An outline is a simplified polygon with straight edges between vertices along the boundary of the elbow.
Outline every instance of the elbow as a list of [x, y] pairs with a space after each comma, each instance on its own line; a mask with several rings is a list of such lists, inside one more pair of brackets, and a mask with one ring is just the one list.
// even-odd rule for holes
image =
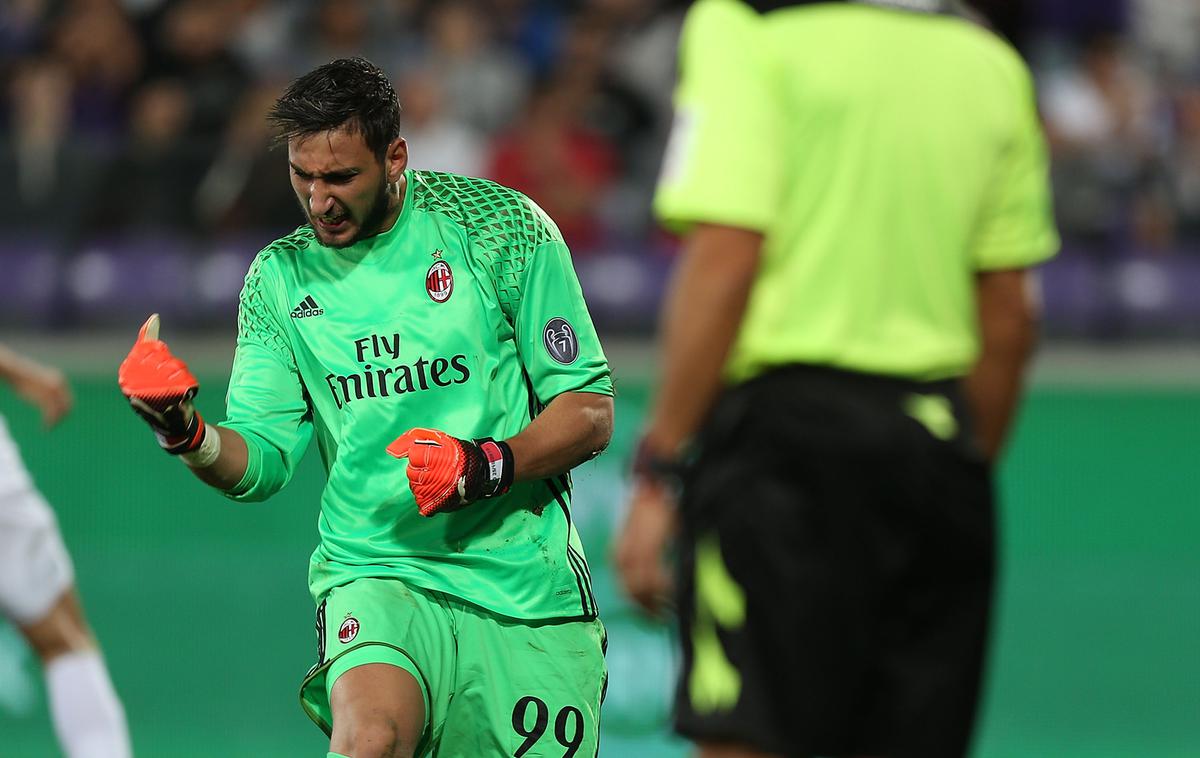
[[597, 396], [603, 400], [596, 403], [587, 415], [588, 429], [587, 438], [588, 453], [587, 458], [591, 459], [601, 454], [608, 446], [611, 441], [614, 427], [614, 406], [613, 399], [608, 396]]
[[1036, 349], [1041, 329], [1041, 315], [1040, 308], [1037, 302], [1030, 298], [1025, 298], [1019, 307], [1015, 308], [1012, 323], [1009, 327], [1007, 338], [1013, 353], [1023, 364], [1031, 358]]
[[986, 362], [999, 362], [1012, 367], [1017, 371], [1023, 371], [1031, 360], [1036, 349], [1038, 330], [1036, 317], [1031, 314], [1012, 313], [1002, 320], [996, 319], [991, 322], [982, 334], [981, 359]]
[[222, 431], [236, 432], [227, 447], [231, 452], [241, 448], [244, 461], [243, 467], [234, 467], [241, 472], [236, 481], [231, 480], [221, 483], [209, 482], [220, 489], [225, 498], [238, 502], [260, 502], [266, 500], [285, 486], [291, 478], [295, 465], [294, 459], [286, 452], [262, 436], [245, 429], [230, 430], [223, 427]]
[[1039, 330], [1039, 315], [1032, 307], [1016, 308], [1011, 315], [996, 325], [992, 335], [992, 341], [997, 351], [1023, 363], [1031, 358], [1037, 345]]
[[262, 488], [252, 488], [245, 491], [220, 490], [221, 494], [230, 500], [241, 503], [262, 502], [269, 498], [272, 493]]
[[978, 293], [980, 334], [984, 353], [1023, 365], [1031, 358], [1037, 344], [1041, 315], [1040, 300], [1035, 281], [1026, 270], [991, 273], [981, 276]]

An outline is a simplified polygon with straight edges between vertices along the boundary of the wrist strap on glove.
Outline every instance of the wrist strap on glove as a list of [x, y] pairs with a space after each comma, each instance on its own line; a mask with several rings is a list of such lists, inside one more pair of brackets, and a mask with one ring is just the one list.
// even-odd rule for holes
[[207, 426], [199, 412], [193, 411], [189, 422], [181, 436], [168, 436], [156, 428], [155, 435], [161, 447], [168, 453], [174, 455], [186, 454], [197, 450], [204, 438]]
[[483, 457], [482, 476], [479, 494], [479, 498], [488, 498], [503, 494], [510, 488], [514, 477], [514, 465], [511, 447], [505, 442], [486, 437], [472, 441]]

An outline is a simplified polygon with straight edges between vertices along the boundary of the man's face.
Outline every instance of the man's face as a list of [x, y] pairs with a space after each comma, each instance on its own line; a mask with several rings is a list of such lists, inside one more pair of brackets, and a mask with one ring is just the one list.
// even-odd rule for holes
[[360, 133], [341, 128], [289, 140], [288, 148], [291, 183], [300, 204], [321, 243], [331, 248], [343, 248], [383, 230], [394, 218], [399, 206], [398, 197], [388, 189], [402, 174], [408, 156], [402, 139], [392, 145], [382, 161], [370, 150]]

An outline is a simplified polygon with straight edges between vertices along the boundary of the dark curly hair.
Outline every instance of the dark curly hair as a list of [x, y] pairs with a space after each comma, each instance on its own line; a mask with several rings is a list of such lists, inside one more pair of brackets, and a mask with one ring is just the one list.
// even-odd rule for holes
[[275, 103], [268, 115], [268, 122], [276, 129], [278, 142], [284, 143], [293, 138], [316, 134], [344, 126], [362, 135], [369, 149], [382, 160], [389, 144], [399, 136], [400, 107], [395, 89], [386, 74], [378, 67], [360, 56], [333, 60], [296, 79]]

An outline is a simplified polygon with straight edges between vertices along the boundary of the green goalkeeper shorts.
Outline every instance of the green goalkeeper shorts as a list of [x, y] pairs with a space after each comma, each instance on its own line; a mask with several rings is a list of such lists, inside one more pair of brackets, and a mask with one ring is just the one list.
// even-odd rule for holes
[[329, 694], [339, 675], [358, 665], [387, 662], [412, 673], [421, 688], [425, 703], [425, 729], [417, 755], [461, 756], [592, 757], [597, 753], [600, 707], [607, 676], [604, 660], [605, 632], [599, 620], [522, 621], [499, 616], [445, 594], [413, 587], [395, 579], [364, 578], [332, 590], [317, 611], [318, 661], [301, 685], [300, 703], [310, 718], [328, 734], [333, 730]]

